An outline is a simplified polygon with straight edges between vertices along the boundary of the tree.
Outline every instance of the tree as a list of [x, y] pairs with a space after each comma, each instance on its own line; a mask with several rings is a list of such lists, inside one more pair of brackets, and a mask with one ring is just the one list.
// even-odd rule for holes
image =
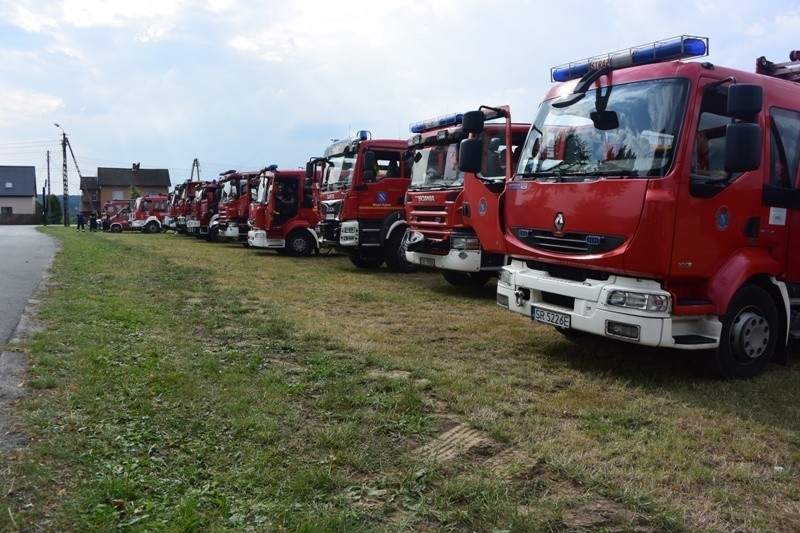
[[131, 200], [135, 200], [139, 197], [141, 196], [139, 191], [138, 191], [137, 187], [132, 185], [129, 189], [130, 197]]
[[51, 194], [48, 199], [49, 204], [48, 207], [48, 224], [60, 224], [62, 221], [62, 208], [61, 203], [57, 195]]

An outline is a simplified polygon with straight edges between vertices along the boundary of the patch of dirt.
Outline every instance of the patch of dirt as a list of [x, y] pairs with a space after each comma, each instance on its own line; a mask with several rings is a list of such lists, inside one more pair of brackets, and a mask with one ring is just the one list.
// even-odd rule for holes
[[484, 433], [465, 424], [459, 424], [440, 435], [432, 441], [414, 450], [413, 454], [421, 459], [430, 460], [441, 462], [450, 460], [466, 453], [476, 452], [480, 455], [487, 455], [485, 451], [494, 449], [497, 445], [493, 439]]

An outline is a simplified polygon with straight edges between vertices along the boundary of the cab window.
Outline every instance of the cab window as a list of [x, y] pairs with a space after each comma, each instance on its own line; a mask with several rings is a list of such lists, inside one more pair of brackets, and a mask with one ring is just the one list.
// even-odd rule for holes
[[774, 108], [770, 113], [771, 118], [770, 137], [770, 184], [782, 187], [797, 187], [797, 172], [800, 161], [800, 113], [783, 109]]

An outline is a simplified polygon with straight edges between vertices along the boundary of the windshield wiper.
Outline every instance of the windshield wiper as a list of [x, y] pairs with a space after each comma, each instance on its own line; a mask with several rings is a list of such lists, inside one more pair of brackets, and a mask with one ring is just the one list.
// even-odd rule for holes
[[604, 170], [598, 170], [590, 173], [594, 175], [606, 177], [610, 176], [629, 177], [636, 177], [640, 176], [639, 171], [632, 170], [618, 169], [608, 169]]
[[[573, 175], [566, 172], [577, 166], [585, 164], [584, 162], [573, 162], [561, 161], [544, 171], [535, 171], [522, 173], [522, 177], [532, 177], [536, 178], [541, 177], [560, 177], [566, 175]], [[585, 175], [585, 172], [580, 173]]]

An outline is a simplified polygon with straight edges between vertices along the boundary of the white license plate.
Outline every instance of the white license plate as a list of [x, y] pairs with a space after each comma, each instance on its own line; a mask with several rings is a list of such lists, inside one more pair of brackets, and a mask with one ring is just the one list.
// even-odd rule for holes
[[420, 262], [421, 266], [434, 267], [435, 263], [434, 259], [425, 257], [420, 257]]
[[566, 329], [570, 327], [570, 316], [566, 314], [551, 311], [531, 306], [531, 318], [535, 321], [542, 323], [547, 324]]
[[335, 214], [333, 213], [328, 213], [325, 215], [325, 219], [328, 220], [334, 220], [335, 218]]

